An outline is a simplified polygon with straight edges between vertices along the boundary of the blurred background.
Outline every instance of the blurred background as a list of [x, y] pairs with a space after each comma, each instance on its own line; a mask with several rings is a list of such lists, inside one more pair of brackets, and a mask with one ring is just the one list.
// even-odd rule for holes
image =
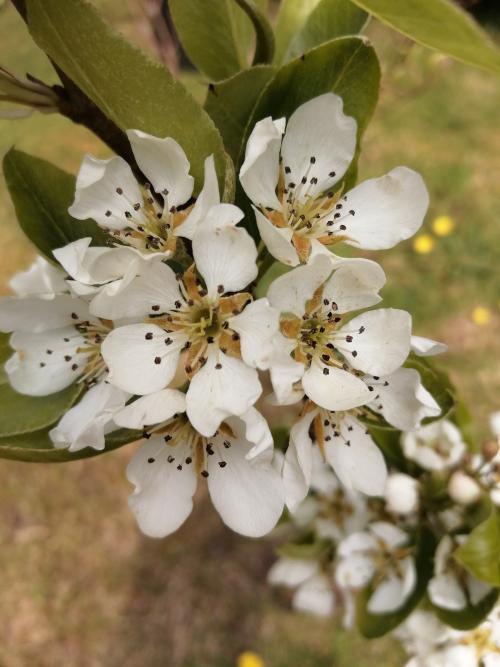
[[[140, 536], [125, 501], [130, 490], [124, 473], [133, 445], [104, 456], [63, 465], [40, 465], [2, 461], [0, 467], [0, 665], [7, 667], [102, 666], [111, 667], [233, 667], [244, 650], [256, 651], [267, 667], [324, 667], [380, 664], [389, 667], [404, 663], [399, 647], [390, 640], [365, 641], [325, 621], [290, 613], [288, 595], [267, 589], [264, 577], [274, 557], [274, 540], [252, 541], [227, 531], [210, 504], [200, 497], [190, 518], [178, 534], [159, 542]], [[365, 136], [360, 164], [360, 179], [379, 175], [402, 163], [422, 172], [431, 194], [431, 208], [419, 236], [375, 257], [389, 274], [384, 303], [413, 312], [415, 332], [447, 342], [451, 350], [440, 362], [450, 373], [473, 414], [476, 435], [480, 440], [488, 436], [487, 415], [500, 408], [500, 188], [500, 81], [496, 78], [420, 47], [373, 21], [367, 30], [382, 61], [383, 75], [379, 106]], [[75, 174], [85, 152], [106, 157], [107, 149], [89, 132], [58, 116], [35, 115], [26, 120], [0, 121], [0, 157], [11, 145], [48, 159]], [[136, 44], [177, 68], [186, 65], [164, 40], [152, 0], [95, 0], [106, 17]], [[55, 82], [50, 64], [33, 44], [10, 2], [0, 2], [0, 63], [19, 73], [28, 72], [48, 82]], [[35, 254], [17, 226], [14, 211], [2, 179], [0, 183], [0, 292], [8, 293], [8, 278], [17, 270], [26, 268]], [[488, 8], [496, 3], [467, 2], [487, 22], [497, 17]], [[205, 89], [188, 70], [179, 73], [196, 97]]]

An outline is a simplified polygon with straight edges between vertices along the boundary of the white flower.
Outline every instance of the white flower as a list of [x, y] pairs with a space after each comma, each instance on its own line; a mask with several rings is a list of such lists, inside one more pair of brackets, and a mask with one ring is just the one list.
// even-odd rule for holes
[[273, 440], [265, 419], [253, 408], [240, 416], [227, 419], [211, 437], [207, 438], [196, 431], [184, 414], [186, 407], [186, 396], [174, 389], [165, 389], [159, 392], [139, 398], [114, 415], [114, 420], [118, 425], [128, 428], [147, 428], [147, 441], [140, 447], [128, 466], [127, 478], [136, 487], [128, 501], [142, 531], [151, 537], [163, 537], [178, 529], [190, 514], [199, 477], [206, 478], [212, 502], [224, 522], [235, 531], [248, 536], [259, 537], [271, 531], [281, 516], [283, 505], [283, 492], [280, 476], [273, 463]]
[[428, 585], [428, 594], [433, 604], [441, 608], [458, 611], [470, 605], [476, 606], [492, 590], [490, 586], [481, 581], [465, 570], [453, 558], [453, 552], [464, 540], [466, 536], [457, 536], [453, 537], [445, 535], [441, 540], [436, 550], [434, 561], [434, 575]]
[[322, 617], [328, 617], [332, 615], [335, 608], [335, 596], [333, 590], [333, 581], [322, 571], [318, 562], [314, 560], [301, 559], [282, 557], [273, 564], [268, 574], [268, 582], [272, 585], [281, 585], [296, 589], [292, 599], [292, 605], [297, 611], [311, 614]]
[[281, 262], [293, 266], [303, 263], [327, 246], [343, 241], [358, 248], [371, 249], [389, 248], [413, 235], [421, 225], [428, 206], [428, 194], [420, 175], [405, 167], [397, 167], [383, 177], [366, 181], [345, 194], [335, 187], [342, 179], [355, 154], [356, 142], [356, 121], [345, 115], [341, 98], [331, 92], [310, 100], [297, 108], [290, 118], [285, 131], [285, 118], [274, 121], [269, 117], [257, 122], [248, 140], [244, 162], [240, 171], [240, 181], [246, 193], [253, 202], [260, 234], [270, 253]]
[[30, 296], [35, 296], [49, 300], [53, 299], [56, 294], [67, 292], [67, 286], [64, 278], [64, 274], [42, 257], [38, 256], [32, 264], [26, 271], [20, 272], [14, 275], [8, 283], [17, 296], [25, 297]]
[[50, 437], [56, 448], [67, 448], [72, 452], [88, 447], [100, 450], [105, 448], [105, 436], [117, 428], [113, 420], [114, 414], [123, 408], [130, 395], [114, 387], [103, 381], [90, 388], [79, 402], [63, 415], [57, 426], [49, 432]]
[[449, 639], [450, 633], [449, 628], [439, 621], [434, 613], [417, 609], [395, 630], [394, 634], [401, 642], [409, 655], [413, 656], [411, 661], [406, 666], [412, 665], [414, 667], [431, 667], [436, 664], [429, 658]]
[[[276, 279], [269, 288], [268, 298], [272, 306], [281, 311], [279, 345], [282, 349], [281, 356], [273, 356], [270, 369], [271, 379], [278, 403], [286, 403], [298, 400], [304, 393], [318, 405], [327, 410], [344, 410], [363, 405], [371, 401], [373, 397], [367, 385], [360, 376], [367, 374], [378, 376], [390, 374], [397, 370], [407, 357], [410, 347], [411, 318], [407, 312], [393, 309], [378, 309], [363, 313], [343, 324], [343, 317], [346, 313], [373, 305], [381, 301], [378, 292], [385, 282], [383, 271], [374, 262], [360, 259], [334, 262], [322, 254], [305, 266], [298, 267]], [[302, 392], [296, 385], [300, 379], [302, 383]]]
[[396, 514], [407, 515], [417, 511], [419, 504], [419, 486], [417, 480], [403, 473], [393, 473], [388, 476], [384, 495], [388, 510]]
[[181, 369], [190, 382], [186, 398], [186, 410], [193, 427], [206, 436], [211, 436], [226, 417], [245, 413], [256, 401], [262, 391], [257, 370], [269, 367], [274, 337], [278, 329], [278, 314], [264, 298], [253, 301], [250, 293], [241, 291], [256, 278], [257, 272], [255, 244], [246, 231], [235, 226], [242, 216], [240, 209], [228, 204], [222, 204], [212, 208], [204, 221], [203, 230], [197, 232], [193, 240], [194, 265], [181, 276], [176, 276], [170, 267], [160, 262], [152, 264], [146, 279], [133, 279], [128, 287], [109, 300], [110, 308], [108, 317], [129, 317], [149, 313], [147, 322], [115, 328], [103, 345], [102, 352], [109, 369], [109, 381], [117, 387], [134, 394], [144, 395], [166, 388]]
[[414, 559], [411, 555], [407, 534], [393, 524], [379, 521], [369, 525], [366, 531], [351, 534], [339, 544], [337, 552], [338, 560], [335, 573], [336, 580], [340, 586], [356, 590], [364, 587], [372, 581], [373, 591], [368, 601], [367, 609], [371, 613], [389, 613], [397, 610], [404, 605], [409, 595], [413, 592], [416, 582], [416, 571]]
[[427, 470], [444, 470], [452, 467], [460, 461], [466, 452], [466, 445], [458, 428], [450, 420], [440, 420], [427, 425], [414, 432], [402, 434], [402, 444], [405, 456], [414, 461]]
[[[18, 392], [34, 396], [41, 396], [55, 393], [78, 381], [88, 386], [105, 377], [106, 369], [100, 353], [101, 344], [113, 325], [94, 317], [89, 313], [88, 304], [84, 299], [61, 293], [53, 293], [51, 289], [59, 290], [63, 287], [60, 278], [46, 263], [38, 261], [29, 271], [21, 275], [21, 279], [16, 279], [23, 296], [3, 298], [0, 302], [0, 331], [13, 332], [9, 344], [15, 352], [6, 363], [5, 368], [11, 384]], [[32, 278], [39, 277], [39, 290], [35, 292], [37, 288]]]
[[205, 181], [203, 189], [194, 205], [178, 209], [190, 201], [194, 185], [194, 179], [189, 173], [189, 162], [180, 145], [171, 138], [158, 138], [137, 130], [129, 130], [127, 133], [136, 162], [149, 183], [142, 187], [138, 184], [128, 163], [121, 157], [99, 160], [90, 156], [85, 157], [77, 177], [75, 200], [68, 212], [75, 218], [81, 220], [92, 218], [115, 238], [144, 252], [161, 252], [169, 256], [175, 253], [178, 236], [192, 239], [198, 223], [205, 215], [209, 208], [220, 201], [213, 156], [208, 157], [205, 162]]
[[454, 471], [449, 480], [447, 490], [450, 497], [457, 503], [464, 505], [469, 505], [478, 501], [481, 496], [481, 488], [475, 479], [461, 470]]
[[448, 348], [446, 344], [423, 337], [412, 335], [411, 340], [411, 350], [418, 356], [434, 356], [446, 352]]

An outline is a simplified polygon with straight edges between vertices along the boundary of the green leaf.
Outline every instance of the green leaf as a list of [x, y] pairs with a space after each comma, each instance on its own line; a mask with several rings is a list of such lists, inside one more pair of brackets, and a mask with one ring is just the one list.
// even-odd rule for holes
[[368, 611], [367, 605], [374, 589], [371, 584], [361, 591], [358, 595], [356, 609], [356, 619], [358, 628], [365, 638], [371, 639], [383, 636], [398, 626], [414, 609], [425, 593], [427, 584], [433, 573], [433, 558], [436, 545], [436, 541], [431, 531], [423, 527], [417, 538], [415, 555], [417, 578], [416, 587], [403, 606], [397, 611], [386, 614], [373, 614]]
[[310, 535], [309, 538], [312, 541], [296, 542], [292, 542], [281, 545], [276, 549], [278, 555], [281, 557], [304, 560], [313, 560], [318, 561], [330, 551], [331, 551], [331, 543], [324, 541], [314, 541], [314, 536]]
[[396, 2], [392, 0], [352, 0], [359, 6], [393, 28], [425, 46], [442, 52], [464, 62], [500, 74], [500, 53], [488, 36], [472, 19], [469, 15], [450, 0], [407, 0]]
[[243, 150], [242, 146], [247, 122], [263, 89], [275, 72], [275, 68], [271, 66], [261, 65], [241, 72], [226, 80], [210, 86], [205, 106], [207, 112], [214, 122], [222, 136], [226, 150], [236, 163]]
[[287, 61], [325, 42], [337, 37], [357, 34], [362, 30], [367, 21], [368, 15], [349, 0], [321, 0], [311, 12], [301, 30], [295, 35], [288, 48], [284, 59]]
[[274, 63], [281, 64], [284, 62], [286, 53], [293, 38], [303, 27], [309, 15], [321, 0], [281, 0], [278, 16], [275, 28], [275, 40], [276, 38]]
[[140, 431], [132, 431], [125, 429], [119, 429], [106, 436], [106, 445], [104, 450], [98, 450], [87, 448], [71, 453], [64, 449], [58, 449], [54, 447], [48, 435], [49, 428], [29, 433], [16, 436], [6, 437], [0, 437], [0, 458], [29, 462], [44, 463], [52, 463], [67, 462], [97, 456], [108, 452], [140, 439], [141, 435]]
[[499, 591], [494, 589], [489, 593], [476, 605], [470, 605], [459, 611], [453, 611], [441, 608], [434, 605], [433, 608], [437, 616], [442, 622], [455, 629], [464, 631], [476, 628], [485, 618], [490, 612], [494, 606], [498, 598]]
[[19, 223], [25, 234], [49, 260], [54, 261], [52, 250], [63, 246], [79, 238], [88, 236], [92, 237], [94, 245], [106, 245], [107, 237], [93, 220], [77, 221], [70, 216], [67, 211], [74, 198], [75, 186], [75, 178], [48, 162], [12, 148], [4, 157], [3, 167], [6, 183], [14, 205]]
[[479, 579], [493, 586], [500, 587], [500, 522], [499, 511], [496, 507], [492, 507], [489, 517], [473, 529], [465, 541], [454, 553], [455, 559]]
[[27, 0], [28, 26], [36, 42], [81, 90], [122, 130], [136, 128], [159, 137], [170, 136], [180, 143], [191, 163], [191, 172], [195, 178], [198, 192], [203, 181], [203, 168], [205, 157], [214, 153], [221, 186], [225, 167], [222, 140], [209, 116], [163, 65], [150, 59], [113, 30], [99, 15], [87, 0]]
[[273, 59], [275, 47], [274, 33], [265, 13], [259, 8], [254, 0], [235, 0], [236, 2], [247, 15], [251, 21], [255, 30], [256, 40], [255, 52], [252, 64], [254, 65], [271, 63]]
[[0, 384], [0, 404], [2, 408], [0, 415], [0, 437], [16, 435], [33, 432], [51, 425], [65, 412], [72, 406], [77, 399], [82, 389], [81, 385], [75, 385], [49, 396], [37, 397], [28, 396], [17, 393], [8, 383]]

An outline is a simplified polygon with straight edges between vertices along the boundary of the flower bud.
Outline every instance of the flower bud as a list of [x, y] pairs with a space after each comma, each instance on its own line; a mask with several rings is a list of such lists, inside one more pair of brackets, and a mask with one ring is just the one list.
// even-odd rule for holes
[[387, 507], [391, 512], [399, 514], [409, 514], [413, 512], [418, 508], [419, 500], [418, 484], [416, 480], [406, 474], [400, 473], [394, 473], [388, 477], [385, 490], [385, 498]]
[[469, 505], [478, 501], [481, 495], [481, 489], [478, 483], [470, 476], [459, 470], [454, 472], [451, 476], [448, 485], [448, 492], [451, 498], [456, 502], [462, 505]]
[[493, 460], [498, 453], [499, 449], [499, 445], [497, 441], [493, 440], [487, 440], [482, 446], [482, 453], [485, 459], [489, 461]]

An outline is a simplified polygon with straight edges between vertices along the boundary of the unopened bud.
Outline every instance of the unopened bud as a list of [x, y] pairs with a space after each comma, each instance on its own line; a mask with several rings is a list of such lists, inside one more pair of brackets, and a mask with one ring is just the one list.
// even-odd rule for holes
[[59, 98], [56, 92], [49, 86], [29, 75], [25, 77], [13, 73], [1, 66], [0, 67], [0, 102], [12, 103], [18, 105], [14, 108], [4, 109], [0, 109], [0, 117], [11, 118], [26, 116], [34, 111], [38, 111], [44, 113], [54, 113], [58, 111], [58, 106]]
[[482, 446], [482, 453], [485, 459], [485, 460], [489, 461], [493, 460], [498, 453], [499, 449], [499, 445], [497, 441], [493, 440], [487, 440]]
[[456, 503], [463, 505], [469, 505], [478, 501], [481, 495], [481, 489], [479, 485], [472, 477], [461, 471], [455, 471], [451, 476], [448, 485], [448, 494]]
[[394, 513], [406, 515], [417, 510], [419, 502], [419, 494], [417, 481], [408, 475], [401, 473], [394, 473], [388, 477], [385, 490], [385, 498], [388, 510]]

